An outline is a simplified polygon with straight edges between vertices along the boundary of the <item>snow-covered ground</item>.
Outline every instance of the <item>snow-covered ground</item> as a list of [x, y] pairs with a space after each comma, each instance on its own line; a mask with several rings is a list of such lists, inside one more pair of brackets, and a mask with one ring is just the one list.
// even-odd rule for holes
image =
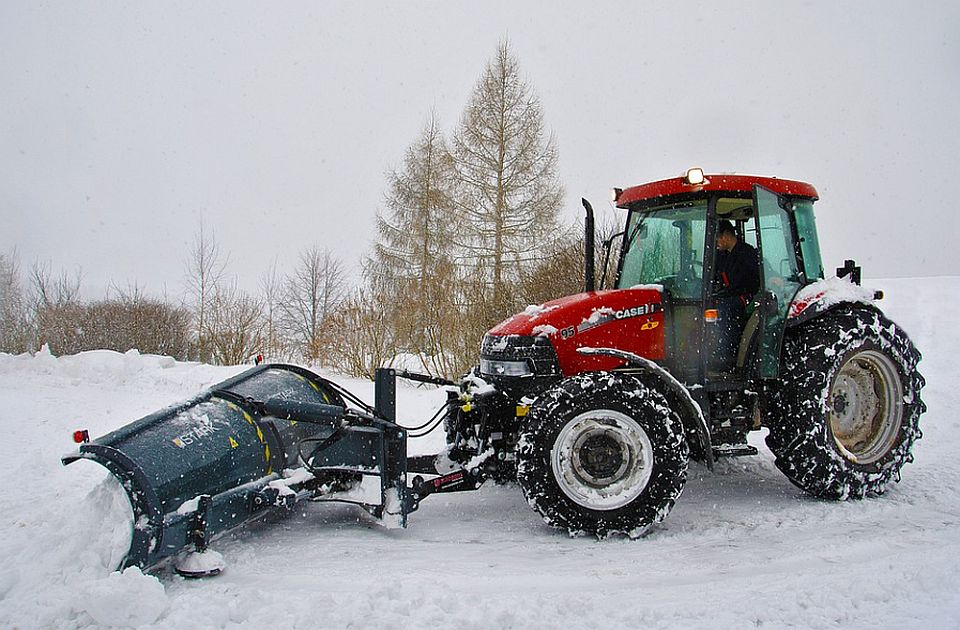
[[[114, 518], [123, 509], [100, 466], [85, 461], [63, 468], [58, 457], [72, 449], [71, 432], [83, 426], [95, 437], [195, 392], [240, 370], [185, 363], [133, 353], [92, 352], [70, 357], [0, 355], [0, 429], [5, 439], [0, 499], [0, 628], [142, 627], [147, 628], [484, 628], [905, 628], [957, 628], [960, 624], [960, 420], [954, 410], [960, 405], [960, 276], [870, 282], [887, 290], [883, 309], [909, 332], [924, 355], [926, 415], [921, 419], [924, 437], [915, 448], [916, 461], [904, 468], [902, 481], [881, 498], [832, 504], [805, 496], [777, 472], [759, 433], [754, 436], [760, 455], [722, 462], [714, 473], [694, 464], [684, 494], [664, 524], [639, 541], [573, 539], [544, 525], [515, 487], [484, 487], [480, 492], [429, 497], [404, 530], [387, 530], [352, 506], [303, 504], [294, 513], [226, 535], [212, 546], [226, 558], [227, 570], [217, 578], [189, 582], [166, 570], [150, 576], [135, 570], [111, 574], [116, 548]], [[428, 417], [444, 398], [441, 391], [405, 388], [400, 393], [401, 419], [410, 422]], [[414, 453], [439, 449], [443, 438], [435, 433], [411, 445]], [[334, 377], [367, 399], [372, 399], [371, 384]]]

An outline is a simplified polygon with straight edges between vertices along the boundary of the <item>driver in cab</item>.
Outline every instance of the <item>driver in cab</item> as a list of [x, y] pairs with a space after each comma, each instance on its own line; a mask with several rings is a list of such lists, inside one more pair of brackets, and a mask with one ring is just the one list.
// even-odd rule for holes
[[718, 312], [718, 330], [716, 348], [711, 367], [716, 371], [730, 372], [735, 369], [739, 339], [745, 325], [747, 314], [746, 308], [760, 287], [759, 257], [755, 248], [739, 239], [733, 224], [728, 220], [721, 220], [718, 225], [716, 241], [717, 246], [715, 272], [712, 291]]

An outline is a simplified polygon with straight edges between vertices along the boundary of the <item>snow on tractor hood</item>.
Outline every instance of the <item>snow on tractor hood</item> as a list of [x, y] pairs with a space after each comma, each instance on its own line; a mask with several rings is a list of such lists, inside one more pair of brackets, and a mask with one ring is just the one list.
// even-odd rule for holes
[[662, 287], [658, 285], [646, 285], [623, 290], [610, 290], [582, 293], [551, 301], [541, 305], [533, 305], [504, 321], [489, 331], [488, 336], [506, 338], [512, 336], [530, 337], [534, 336], [547, 337], [557, 353], [561, 369], [566, 376], [586, 370], [611, 369], [622, 364], [622, 360], [606, 356], [585, 356], [577, 353], [577, 349], [583, 347], [609, 347], [618, 348], [654, 360], [662, 359], [664, 355], [664, 332], [662, 302]]

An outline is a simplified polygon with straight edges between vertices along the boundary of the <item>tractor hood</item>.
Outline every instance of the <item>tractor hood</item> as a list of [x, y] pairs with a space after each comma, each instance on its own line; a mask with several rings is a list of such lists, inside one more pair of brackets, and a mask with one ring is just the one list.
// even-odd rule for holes
[[611, 369], [620, 365], [623, 361], [606, 356], [583, 356], [576, 351], [580, 348], [614, 348], [628, 351], [653, 360], [663, 359], [664, 353], [664, 333], [661, 286], [649, 285], [623, 290], [609, 290], [577, 294], [530, 307], [499, 324], [489, 332], [484, 344], [485, 348], [494, 349], [499, 345], [510, 346], [510, 337], [545, 337], [555, 350], [563, 375], [570, 375], [588, 370]]

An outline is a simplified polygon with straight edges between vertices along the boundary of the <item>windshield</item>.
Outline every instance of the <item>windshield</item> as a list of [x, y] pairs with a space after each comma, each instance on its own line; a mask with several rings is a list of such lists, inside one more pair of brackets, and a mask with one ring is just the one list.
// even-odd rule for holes
[[626, 234], [621, 269], [617, 284], [618, 288], [628, 288], [639, 285], [660, 284], [675, 297], [697, 299], [701, 298], [707, 200], [698, 200], [690, 202], [661, 206], [631, 213]]

